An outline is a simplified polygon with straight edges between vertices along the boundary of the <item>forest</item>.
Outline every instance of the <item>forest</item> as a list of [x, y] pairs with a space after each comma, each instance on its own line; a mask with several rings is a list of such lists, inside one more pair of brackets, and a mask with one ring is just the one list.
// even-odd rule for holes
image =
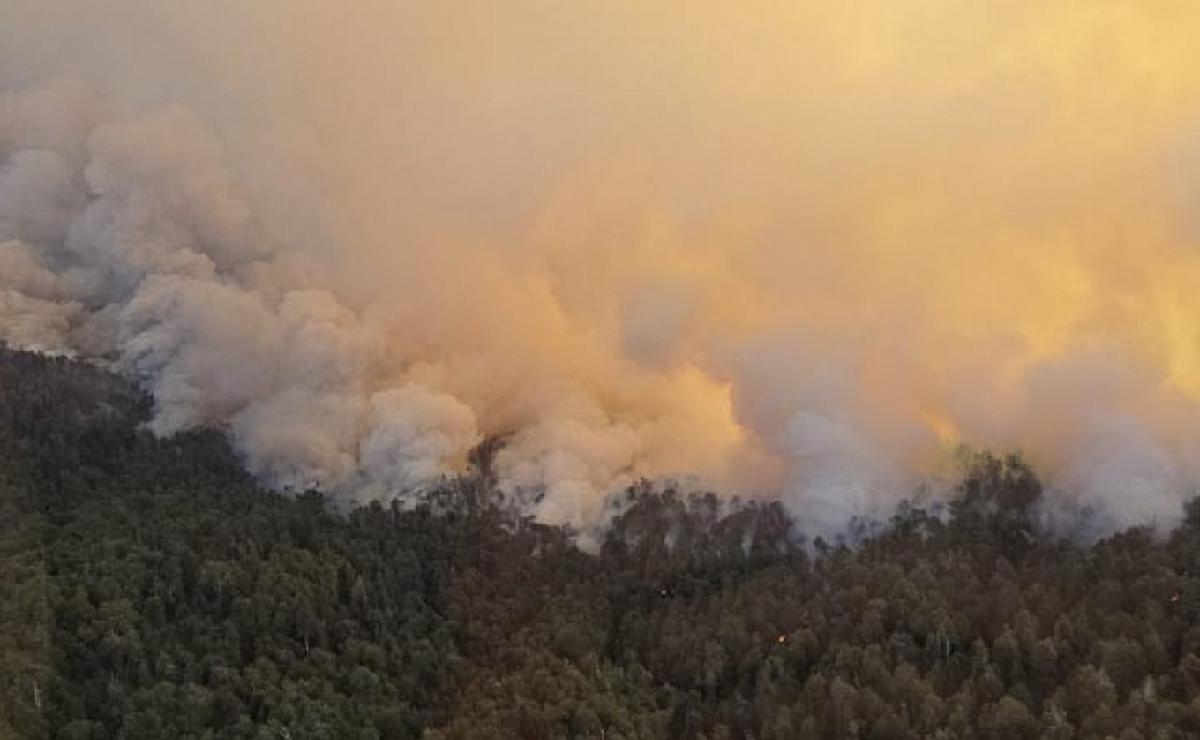
[[315, 492], [271, 492], [248, 476], [218, 429], [158, 439], [141, 428], [150, 401], [126, 381], [88, 363], [0, 349], [0, 737], [87, 740], [174, 738], [320, 739], [621, 738], [1103, 739], [1138, 740], [1200, 737], [1200, 502], [1189, 503], [1182, 526], [1167, 534], [1134, 528], [1094, 542], [1069, 541], [1043, 533], [1035, 516], [1043, 485], [1019, 455], [973, 454], [965, 465], [955, 498], [944, 509], [909, 504], [843, 542], [803, 541], [797, 523], [777, 503], [729, 502], [660, 484], [633, 485], [614, 505], [612, 524], [593, 553], [576, 547], [571, 533], [521, 517], [496, 496], [484, 459], [473, 475], [447, 482], [418, 502], [377, 503], [347, 510]]

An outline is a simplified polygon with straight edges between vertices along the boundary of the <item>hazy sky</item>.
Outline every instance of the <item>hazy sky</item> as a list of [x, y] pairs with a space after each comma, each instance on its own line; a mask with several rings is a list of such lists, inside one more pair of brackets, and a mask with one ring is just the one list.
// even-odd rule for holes
[[1190, 1], [968, 2], [416, 2], [0, 0], [0, 268], [0, 335], [20, 344], [112, 356], [157, 396], [157, 430], [225, 424], [254, 470], [280, 483], [315, 480], [357, 496], [382, 495], [461, 468], [468, 448], [489, 433], [511, 435], [499, 466], [510, 489], [548, 488], [538, 512], [549, 521], [594, 522], [605, 492], [636, 476], [692, 475], [721, 489], [780, 496], [820, 528], [908, 496], [916, 479], [940, 471], [955, 443], [1028, 451], [1070, 503], [1100, 506], [1118, 523], [1172, 519], [1200, 476], [1200, 99], [1200, 5]]

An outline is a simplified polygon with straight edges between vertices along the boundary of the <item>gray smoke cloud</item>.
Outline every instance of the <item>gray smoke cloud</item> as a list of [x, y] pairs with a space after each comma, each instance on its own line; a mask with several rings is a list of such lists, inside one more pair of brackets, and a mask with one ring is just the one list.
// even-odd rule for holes
[[853, 517], [883, 514], [922, 483], [941, 480], [958, 444], [1027, 451], [1057, 492], [1046, 515], [1061, 522], [1092, 510], [1095, 533], [1135, 523], [1172, 524], [1200, 477], [1200, 236], [1195, 228], [1195, 121], [1200, 119], [1200, 75], [1187, 74], [1200, 11], [1182, 4], [1170, 13], [1115, 0], [1096, 10], [1019, 2], [1003, 15], [942, 0], [928, 4], [943, 34], [882, 0], [857, 13], [809, 3], [748, 8], [700, 2], [684, 18], [669, 2], [614, 3], [592, 8], [529, 1], [455, 9], [427, 3], [232, 2], [0, 0], [0, 340], [16, 346], [106, 360], [154, 396], [150, 430], [162, 436], [205, 425], [224, 429], [252, 472], [279, 488], [318, 485], [352, 501], [411, 494], [466, 469], [469, 451], [491, 434], [507, 440], [494, 462], [503, 491], [545, 521], [587, 527], [603, 523], [607, 494], [645, 476], [784, 500], [811, 532], [835, 532]]
[[47, 87], [4, 96], [4, 158], [0, 182], [0, 338], [15, 346], [111, 359], [117, 369], [139, 380], [155, 399], [151, 430], [162, 436], [209, 424], [226, 428], [253, 472], [280, 486], [327, 485], [356, 495], [362, 489], [381, 495], [416, 489], [460, 468], [461, 458], [478, 439], [472, 410], [454, 399], [414, 385], [383, 389], [368, 381], [385, 344], [380, 334], [329, 291], [284, 278], [287, 260], [304, 259], [271, 242], [223, 159], [221, 148], [195, 116], [175, 104], [129, 118], [94, 121], [92, 126], [69, 127], [61, 121], [87, 105], [79, 86], [53, 82]]

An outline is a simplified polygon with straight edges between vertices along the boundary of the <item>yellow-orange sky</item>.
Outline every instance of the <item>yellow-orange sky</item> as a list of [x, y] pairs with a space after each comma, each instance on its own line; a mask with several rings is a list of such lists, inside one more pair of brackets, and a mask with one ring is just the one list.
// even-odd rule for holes
[[[99, 97], [103, 120], [136, 118], [170, 103], [180, 105], [210, 132], [269, 257], [218, 274], [276, 314], [289, 290], [319, 288], [346, 313], [332, 325], [362, 339], [363, 358], [338, 377], [337, 396], [355, 397], [337, 438], [246, 444], [262, 473], [311, 469], [327, 480], [355, 480], [381, 409], [400, 409], [409, 397], [375, 395], [416, 386], [441, 399], [420, 414], [422, 429], [440, 430], [438, 410], [455, 409], [436, 446], [400, 435], [427, 472], [459, 469], [469, 445], [485, 434], [512, 434], [500, 463], [509, 485], [549, 488], [539, 512], [550, 521], [593, 522], [605, 492], [636, 475], [693, 475], [722, 489], [782, 496], [815, 522], [832, 524], [897, 500], [940, 464], [955, 443], [1026, 450], [1070, 500], [1109, 509], [1118, 523], [1172, 518], [1200, 469], [1200, 60], [1200, 3], [1173, 0], [770, 2], [321, 2], [317, 0], [195, 3], [0, 0], [9, 28], [0, 32], [0, 83], [23, 92], [67, 78]], [[242, 393], [187, 417], [225, 422], [258, 440], [255, 393]], [[219, 386], [192, 368], [194, 387]], [[284, 373], [281, 388], [308, 384]], [[367, 475], [366, 491], [390, 486]]]

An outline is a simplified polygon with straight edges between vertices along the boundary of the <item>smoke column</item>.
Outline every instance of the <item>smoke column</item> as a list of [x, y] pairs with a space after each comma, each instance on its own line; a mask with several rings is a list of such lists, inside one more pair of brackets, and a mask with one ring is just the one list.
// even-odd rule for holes
[[1049, 476], [1062, 509], [1100, 511], [1104, 527], [1174, 522], [1200, 476], [1200, 69], [1194, 57], [1200, 6], [1189, 0], [822, 2], [429, 2], [0, 0], [0, 338], [12, 345], [108, 360], [154, 395], [153, 432], [164, 435], [203, 425], [224, 428], [252, 471], [276, 486], [316, 484], [356, 501], [399, 495], [465, 469], [468, 451], [490, 434], [508, 440], [495, 462], [502, 487], [547, 522], [588, 526], [601, 520], [605, 495], [637, 477], [684, 477], [720, 491], [781, 498], [813, 532], [837, 529], [853, 515], [883, 512], [944, 466], [956, 444], [1024, 451]]

